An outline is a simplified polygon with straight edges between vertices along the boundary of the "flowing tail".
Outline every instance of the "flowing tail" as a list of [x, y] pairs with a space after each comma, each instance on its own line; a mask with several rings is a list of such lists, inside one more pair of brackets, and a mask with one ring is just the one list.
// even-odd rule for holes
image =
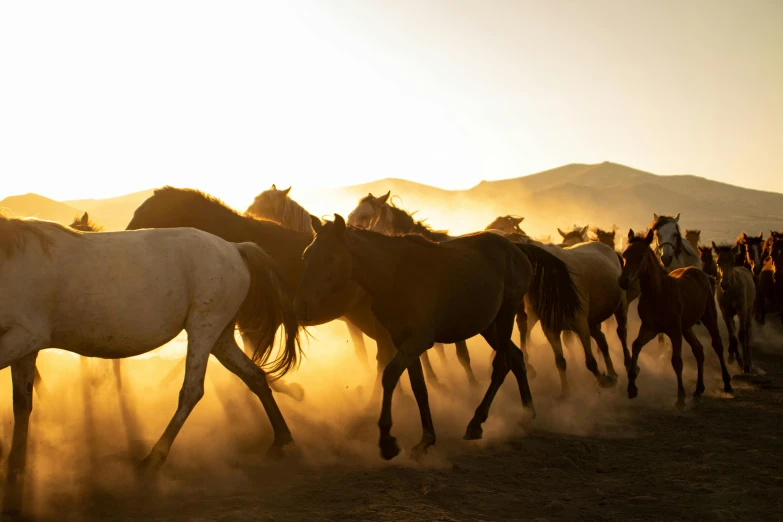
[[515, 243], [518, 248], [527, 256], [533, 267], [533, 279], [528, 293], [536, 313], [543, 325], [556, 331], [562, 330], [567, 321], [571, 319], [580, 312], [582, 307], [579, 292], [573, 280], [571, 272], [567, 265], [556, 256], [536, 245]]
[[252, 360], [261, 367], [267, 364], [273, 349], [275, 337], [278, 327], [282, 324], [285, 330], [283, 346], [280, 355], [270, 363], [268, 371], [278, 378], [297, 366], [301, 355], [301, 346], [299, 336], [299, 324], [294, 310], [292, 293], [284, 277], [273, 260], [257, 244], [247, 242], [235, 244], [250, 273], [251, 281], [247, 296], [238, 313], [237, 324], [242, 331], [257, 333], [259, 341]]

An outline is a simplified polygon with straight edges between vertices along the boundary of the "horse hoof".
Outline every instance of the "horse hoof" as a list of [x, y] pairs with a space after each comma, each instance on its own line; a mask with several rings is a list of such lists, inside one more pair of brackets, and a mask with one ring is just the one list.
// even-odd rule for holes
[[603, 374], [598, 377], [598, 382], [600, 387], [605, 388], [610, 388], [615, 386], [617, 382], [617, 375], [607, 375]]
[[282, 445], [278, 444], [273, 444], [267, 451], [265, 457], [266, 459], [274, 461], [278, 461], [284, 459], [286, 456]]
[[391, 436], [386, 436], [381, 438], [379, 446], [380, 446], [382, 458], [386, 460], [390, 460], [394, 458], [399, 454], [400, 450], [395, 437]]
[[463, 438], [465, 440], [478, 440], [482, 439], [483, 435], [483, 429], [479, 423], [475, 423], [471, 421], [468, 426], [465, 434]]
[[686, 409], [686, 405], [683, 399], [678, 399], [675, 405], [675, 406], [679, 411], [683, 411]]
[[142, 475], [149, 477], [154, 476], [161, 467], [165, 461], [165, 458], [159, 453], [152, 451], [146, 458], [142, 460], [138, 467]]
[[702, 393], [703, 392], [695, 391], [692, 397], [694, 402], [697, 403], [701, 401]]
[[734, 394], [733, 389], [730, 383], [726, 382], [724, 386], [724, 392], [730, 394]]
[[426, 457], [428, 449], [432, 444], [428, 441], [423, 440], [411, 449], [410, 458], [416, 462], [420, 462]]
[[638, 395], [638, 389], [635, 385], [629, 384], [627, 391], [629, 399], [633, 399], [637, 397]]

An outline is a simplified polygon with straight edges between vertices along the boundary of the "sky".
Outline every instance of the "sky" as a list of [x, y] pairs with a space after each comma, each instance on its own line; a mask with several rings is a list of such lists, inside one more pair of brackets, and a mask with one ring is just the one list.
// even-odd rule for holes
[[58, 200], [114, 196], [167, 184], [201, 189], [229, 200], [276, 185], [340, 186], [387, 177], [405, 178], [445, 188], [468, 188], [483, 180], [515, 177], [571, 163], [616, 162], [659, 174], [689, 173], [752, 188], [783, 191], [783, 2], [711, 0], [643, 2], [613, 1], [333, 1], [227, 2], [179, 1], [89, 2], [0, 2], [0, 197], [32, 191]]

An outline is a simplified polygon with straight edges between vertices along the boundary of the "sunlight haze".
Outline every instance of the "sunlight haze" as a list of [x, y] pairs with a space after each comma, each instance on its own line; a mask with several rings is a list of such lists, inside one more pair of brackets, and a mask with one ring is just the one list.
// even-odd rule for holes
[[484, 180], [516, 177], [570, 163], [617, 162], [659, 174], [686, 173], [753, 188], [783, 191], [783, 30], [783, 2], [628, 2], [467, 2], [139, 2], [4, 2], [0, 8], [0, 197], [32, 191], [57, 200], [114, 196], [167, 184], [201, 189], [238, 203], [272, 184], [340, 186], [387, 177], [405, 178], [445, 188], [468, 188]]

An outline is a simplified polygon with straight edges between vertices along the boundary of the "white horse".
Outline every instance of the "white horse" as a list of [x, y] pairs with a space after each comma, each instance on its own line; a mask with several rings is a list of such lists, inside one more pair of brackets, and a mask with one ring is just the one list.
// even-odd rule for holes
[[679, 228], [680, 213], [676, 217], [655, 214], [650, 228], [654, 231], [654, 241], [653, 246], [665, 269], [669, 272], [675, 269], [692, 266], [703, 269], [698, 251], [694, 249], [690, 242], [684, 239]]
[[299, 353], [298, 326], [287, 284], [271, 259], [257, 245], [249, 243], [234, 244], [196, 229], [168, 229], [84, 234], [51, 222], [0, 217], [0, 362], [0, 369], [11, 366], [15, 425], [9, 458], [4, 509], [14, 511], [21, 506], [28, 431], [37, 353], [44, 348], [60, 348], [83, 356], [115, 359], [136, 356], [166, 344], [184, 329], [188, 333], [187, 366], [176, 412], [144, 462], [145, 469], [155, 469], [165, 461], [174, 439], [202, 395], [207, 364], [210, 353], [241, 379], [262, 401], [275, 433], [271, 451], [277, 454], [293, 439], [268, 386], [264, 371], [242, 352], [234, 340], [235, 323], [247, 331], [257, 332], [261, 340], [254, 357], [259, 364], [268, 361], [279, 324], [286, 328], [284, 348], [272, 365], [272, 371], [283, 373], [296, 365]]
[[289, 229], [315, 234], [311, 224], [310, 213], [295, 201], [288, 196], [291, 187], [279, 191], [274, 183], [270, 189], [262, 192], [254, 198], [253, 202], [246, 211], [247, 215], [276, 222]]

